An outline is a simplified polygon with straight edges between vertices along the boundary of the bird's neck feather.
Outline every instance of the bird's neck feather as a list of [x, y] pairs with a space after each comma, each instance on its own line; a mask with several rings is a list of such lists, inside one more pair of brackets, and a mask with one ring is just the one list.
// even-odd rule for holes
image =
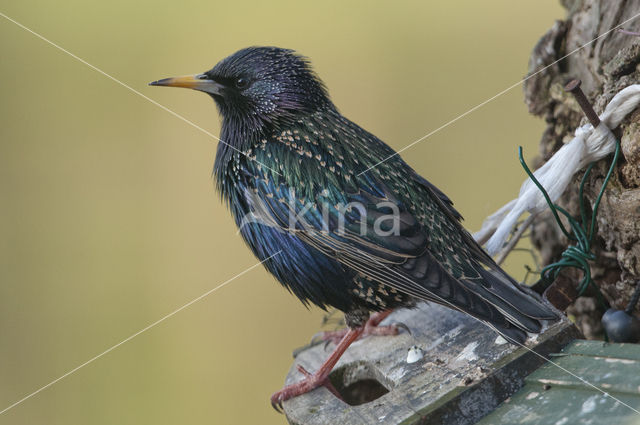
[[221, 140], [218, 144], [213, 174], [220, 194], [225, 202], [232, 204], [239, 177], [234, 167], [239, 167], [248, 160], [244, 153], [259, 144], [262, 139], [270, 139], [270, 135], [278, 133], [295, 125], [301, 119], [313, 122], [317, 114], [332, 116], [339, 114], [333, 104], [329, 101], [314, 111], [299, 112], [301, 113], [285, 117], [281, 116], [277, 121], [268, 121], [257, 119], [256, 121], [232, 114], [223, 115], [221, 134]]

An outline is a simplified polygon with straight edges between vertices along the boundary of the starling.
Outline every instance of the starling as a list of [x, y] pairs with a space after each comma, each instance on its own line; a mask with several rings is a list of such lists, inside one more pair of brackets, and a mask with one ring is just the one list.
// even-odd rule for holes
[[221, 141], [218, 145], [213, 174], [220, 194], [228, 205], [246, 243], [276, 279], [305, 304], [314, 304], [324, 309], [331, 306], [344, 312], [347, 329], [329, 359], [313, 374], [302, 370], [306, 378], [274, 394], [271, 400], [274, 405], [323, 385], [330, 387], [327, 376], [347, 347], [367, 330], [371, 330], [393, 309], [413, 306], [419, 301], [431, 301], [470, 314], [494, 329], [510, 341], [523, 343], [527, 332], [538, 333], [541, 329], [541, 321], [557, 319], [556, 314], [532, 293], [519, 285], [496, 264], [461, 225], [461, 217], [445, 194], [416, 172], [387, 144], [343, 116], [332, 102], [324, 85], [312, 70], [308, 60], [291, 50], [273, 47], [249, 47], [236, 52], [202, 74], [164, 79], [150, 83], [155, 86], [187, 87], [208, 93], [214, 100], [222, 118]]

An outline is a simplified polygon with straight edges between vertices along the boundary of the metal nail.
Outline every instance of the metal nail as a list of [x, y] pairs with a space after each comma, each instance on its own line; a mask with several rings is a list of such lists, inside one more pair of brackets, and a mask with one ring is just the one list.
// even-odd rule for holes
[[578, 79], [574, 79], [569, 82], [564, 88], [564, 90], [573, 94], [576, 100], [583, 111], [585, 115], [594, 128], [600, 124], [600, 120], [599, 117], [588, 100], [586, 96], [580, 87], [582, 81]]

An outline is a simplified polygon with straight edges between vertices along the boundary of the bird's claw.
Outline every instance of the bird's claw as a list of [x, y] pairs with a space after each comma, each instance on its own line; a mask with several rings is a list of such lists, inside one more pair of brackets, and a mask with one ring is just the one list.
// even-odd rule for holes
[[[407, 325], [401, 322], [397, 322], [389, 325], [379, 326], [381, 325], [370, 325], [366, 326], [364, 331], [360, 338], [367, 336], [390, 336], [399, 334], [399, 329], [403, 329], [411, 336], [411, 331]], [[349, 329], [342, 329], [343, 330], [321, 332], [315, 335], [312, 340], [312, 345], [316, 345], [317, 341], [325, 341], [325, 351], [330, 343], [338, 343], [344, 336]]]
[[309, 378], [312, 374], [305, 369], [302, 365], [298, 364], [297, 366], [297, 370], [307, 378]]
[[281, 414], [285, 413], [283, 411], [282, 402], [280, 401], [275, 402], [273, 398], [271, 400], [271, 404], [274, 409], [277, 412]]
[[302, 365], [297, 365], [297, 370], [304, 376], [303, 380], [287, 386], [281, 390], [275, 393], [271, 397], [271, 406], [279, 413], [283, 413], [283, 402], [297, 396], [313, 390], [321, 386], [326, 388], [339, 399], [344, 400], [340, 394], [335, 388], [330, 381], [327, 374], [311, 373], [306, 370]]
[[405, 324], [401, 322], [398, 322], [391, 325], [397, 328], [405, 330], [409, 335], [412, 335], [412, 333], [409, 327]]
[[324, 349], [324, 351], [327, 351], [327, 349], [331, 343], [335, 343], [336, 342], [332, 339], [330, 338], [325, 340]]
[[344, 329], [329, 331], [323, 331], [318, 333], [313, 336], [311, 341], [310, 346], [314, 346], [321, 343], [325, 343], [325, 349], [326, 351], [327, 344], [332, 342], [337, 344], [345, 336], [349, 329]]

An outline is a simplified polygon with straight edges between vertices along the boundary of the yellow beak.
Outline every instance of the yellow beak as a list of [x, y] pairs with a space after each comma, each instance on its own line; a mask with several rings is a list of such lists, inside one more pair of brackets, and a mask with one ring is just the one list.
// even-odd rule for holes
[[222, 86], [218, 83], [212, 80], [205, 74], [198, 74], [196, 75], [190, 75], [163, 79], [151, 82], [149, 85], [154, 86], [159, 86], [178, 87], [189, 88], [214, 94], [220, 94]]

